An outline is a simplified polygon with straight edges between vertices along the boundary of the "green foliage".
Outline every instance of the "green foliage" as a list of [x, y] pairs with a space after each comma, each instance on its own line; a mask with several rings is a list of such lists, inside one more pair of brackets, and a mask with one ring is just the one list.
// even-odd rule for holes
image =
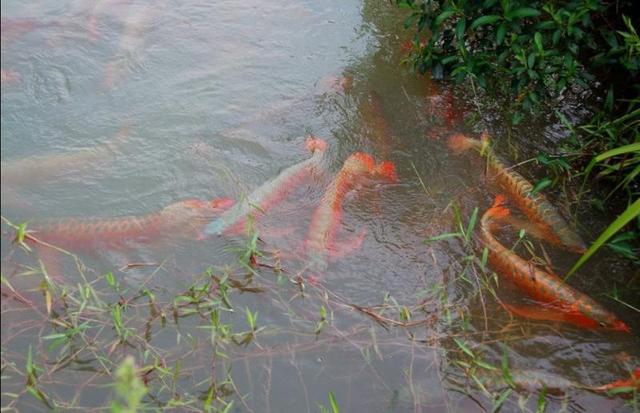
[[331, 410], [327, 409], [323, 404], [318, 403], [318, 407], [321, 413], [339, 413], [340, 411], [337, 401], [333, 393], [331, 392], [330, 391], [328, 396], [331, 409]]
[[627, 224], [634, 219], [640, 216], [640, 199], [637, 199], [634, 203], [630, 205], [621, 215], [616, 218], [580, 258], [567, 274], [565, 280], [567, 279], [579, 268], [616, 233]]
[[[405, 27], [415, 26], [414, 48], [410, 61], [413, 68], [421, 73], [430, 72], [435, 79], [447, 75], [459, 82], [468, 79], [491, 92], [501, 92], [510, 102], [515, 98], [516, 107], [529, 111], [538, 108], [544, 99], [562, 93], [566, 88], [575, 84], [585, 87], [594, 79], [593, 73], [601, 67], [634, 77], [638, 75], [640, 59], [640, 41], [629, 17], [618, 14], [608, 3], [600, 0], [565, 1], [486, 0], [482, 1], [464, 0], [417, 1], [413, 0], [396, 0], [397, 5], [412, 11], [405, 23]], [[611, 16], [621, 18], [618, 30], [602, 23]], [[627, 2], [615, 6], [625, 8]], [[516, 122], [522, 116], [515, 116]]]
[[115, 382], [114, 386], [117, 400], [113, 401], [111, 407], [112, 412], [117, 413], [133, 413], [137, 412], [143, 398], [147, 392], [147, 389], [139, 375], [134, 360], [132, 356], [128, 356], [122, 362], [115, 371]]
[[[411, 10], [404, 27], [414, 27], [413, 47], [408, 62], [413, 69], [423, 74], [429, 72], [433, 78], [449, 77], [458, 82], [468, 81], [473, 86], [477, 85], [495, 99], [502, 99], [506, 124], [518, 124], [527, 113], [537, 113], [555, 98], [576, 87], [582, 90], [591, 90], [602, 97], [602, 106], [596, 109], [588, 122], [575, 127], [557, 110], [558, 117], [573, 134], [566, 140], [572, 145], [570, 158], [542, 155], [536, 160], [548, 168], [550, 177], [543, 178], [535, 186], [534, 191], [539, 191], [583, 170], [583, 190], [588, 179], [594, 176], [611, 188], [603, 200], [595, 200], [602, 204], [617, 191], [624, 190], [631, 203], [637, 198], [640, 161], [640, 37], [629, 15], [634, 15], [634, 2], [624, 1], [614, 3], [597, 0], [526, 1], [522, 0], [395, 0], [398, 7]], [[627, 236], [622, 243], [614, 243], [610, 248], [633, 259], [629, 246], [635, 242]], [[611, 227], [620, 228], [618, 219], [605, 233], [612, 237]], [[442, 234], [444, 238], [455, 234]]]

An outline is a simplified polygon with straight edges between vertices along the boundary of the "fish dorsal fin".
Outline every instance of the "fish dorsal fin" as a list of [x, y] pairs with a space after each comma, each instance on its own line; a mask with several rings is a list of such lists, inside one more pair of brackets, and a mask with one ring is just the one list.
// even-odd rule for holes
[[492, 206], [486, 213], [488, 216], [496, 218], [505, 217], [510, 215], [509, 209], [504, 206], [505, 202], [505, 196], [499, 193], [496, 197]]

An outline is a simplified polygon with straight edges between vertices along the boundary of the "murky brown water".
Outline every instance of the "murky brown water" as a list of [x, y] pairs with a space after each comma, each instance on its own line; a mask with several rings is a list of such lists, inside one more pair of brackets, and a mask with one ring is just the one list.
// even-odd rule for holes
[[[173, 379], [151, 375], [150, 405], [160, 407], [178, 395], [205, 399], [211, 379], [233, 378], [234, 411], [317, 411], [332, 391], [343, 412], [490, 411], [502, 389], [488, 388], [488, 395], [464, 374], [474, 361], [459, 345], [468, 346], [478, 361], [499, 366], [505, 352], [513, 369], [542, 372], [587, 385], [599, 385], [623, 378], [640, 363], [639, 314], [608, 297], [616, 290], [621, 301], [640, 306], [635, 269], [605, 251], [593, 258], [570, 282], [618, 314], [635, 331], [631, 334], [581, 330], [569, 325], [522, 320], [508, 315], [482, 284], [489, 279], [466, 259], [473, 249], [457, 237], [424, 245], [425, 238], [457, 230], [452, 203], [459, 206], [465, 221], [476, 206], [482, 214], [497, 192], [482, 177], [482, 161], [471, 155], [452, 155], [442, 139], [455, 131], [476, 135], [487, 126], [498, 141], [501, 154], [517, 163], [547, 149], [565, 134], [554, 119], [524, 123], [512, 139], [520, 158], [508, 149], [496, 112], [468, 90], [415, 77], [399, 65], [406, 33], [401, 29], [402, 14], [385, 2], [196, 2], [136, 2], [103, 0], [91, 5], [85, 2], [2, 2], [2, 215], [12, 222], [36, 227], [41, 220], [62, 217], [109, 217], [152, 214], [181, 199], [241, 198], [285, 168], [307, 158], [303, 136], [310, 134], [326, 139], [325, 174], [306, 180], [260, 222], [262, 262], [275, 264], [271, 254], [277, 250], [283, 274], [263, 266], [254, 271], [251, 286], [265, 291], [230, 292], [234, 312], [221, 312], [237, 333], [246, 327], [244, 307], [257, 311], [260, 330], [249, 345], [212, 346], [208, 317], [171, 311], [174, 297], [201, 280], [210, 266], [217, 275], [237, 267], [238, 250], [247, 244], [243, 236], [214, 236], [202, 241], [176, 228], [167, 236], [121, 245], [74, 246], [105, 303], [127, 299], [126, 321], [139, 336], [129, 345], [113, 345], [113, 327], [98, 315], [89, 330], [96, 343], [74, 343], [79, 352], [69, 362], [42, 337], [59, 331], [47, 318], [36, 257], [11, 244], [12, 230], [3, 224], [2, 275], [36, 307], [21, 303], [3, 284], [2, 317], [2, 406], [29, 412], [48, 409], [24, 389], [27, 349], [31, 346], [37, 364], [52, 366], [39, 374], [42, 391], [63, 410], [105, 408], [111, 394], [104, 364], [132, 353], [141, 366], [158, 356], [175, 375]], [[331, 178], [355, 150], [396, 164], [398, 183], [371, 180], [346, 197], [338, 241], [366, 231], [361, 248], [332, 263], [301, 291], [296, 275], [306, 277], [303, 247], [313, 212]], [[631, 411], [634, 407], [622, 399], [572, 387], [562, 396], [547, 396], [547, 411]], [[611, 218], [586, 205], [571, 205], [559, 191], [549, 195], [562, 211], [575, 211], [577, 228], [590, 241]], [[538, 392], [514, 392], [506, 400], [501, 411], [536, 411]], [[71, 288], [82, 281], [72, 259], [59, 259], [59, 274]], [[578, 257], [544, 246], [561, 275]], [[523, 294], [502, 282], [498, 294], [506, 302], [520, 302]], [[100, 276], [112, 270], [122, 286], [117, 294]], [[332, 79], [346, 76], [354, 80], [349, 90], [334, 89]], [[534, 180], [542, 173], [527, 162], [517, 169]], [[154, 295], [165, 321], [140, 293], [146, 289]], [[411, 310], [410, 327], [401, 327], [399, 308]], [[570, 103], [564, 109], [573, 120], [585, 115]], [[327, 310], [326, 323], [317, 335], [321, 306]], [[199, 411], [200, 404], [174, 409]], [[376, 319], [368, 309], [395, 322]], [[7, 171], [23, 166], [13, 179]], [[482, 107], [482, 120], [473, 114]]]

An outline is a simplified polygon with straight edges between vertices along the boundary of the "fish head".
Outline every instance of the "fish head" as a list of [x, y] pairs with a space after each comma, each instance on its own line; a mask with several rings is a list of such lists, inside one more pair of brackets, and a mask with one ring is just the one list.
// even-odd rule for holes
[[629, 326], [621, 320], [620, 320], [612, 313], [605, 308], [601, 308], [598, 306], [596, 307], [591, 307], [590, 311], [589, 318], [593, 320], [594, 328], [599, 328], [616, 331], [625, 332], [632, 332]]
[[343, 90], [344, 91], [348, 91], [352, 89], [353, 87], [354, 81], [353, 76], [348, 75], [343, 77], [342, 78], [340, 84]]
[[464, 134], [454, 134], [448, 138], [447, 145], [456, 155], [472, 148], [477, 145], [477, 140], [466, 137]]
[[231, 198], [219, 198], [208, 201], [208, 206], [212, 209], [221, 212], [228, 209], [232, 206], [234, 205], [235, 201]]
[[620, 320], [616, 320], [612, 322], [608, 328], [615, 331], [618, 331], [630, 333], [631, 329], [627, 324]]
[[355, 175], [370, 174], [374, 174], [376, 171], [376, 167], [374, 158], [370, 155], [362, 152], [356, 152], [349, 156], [345, 162], [344, 161], [343, 170]]
[[327, 144], [323, 139], [311, 135], [307, 137], [305, 142], [305, 146], [309, 151], [313, 153], [317, 151], [319, 152], [323, 152], [326, 150]]
[[398, 182], [398, 177], [396, 171], [395, 166], [392, 162], [388, 161], [383, 161], [377, 165], [376, 170], [376, 174], [392, 182]]

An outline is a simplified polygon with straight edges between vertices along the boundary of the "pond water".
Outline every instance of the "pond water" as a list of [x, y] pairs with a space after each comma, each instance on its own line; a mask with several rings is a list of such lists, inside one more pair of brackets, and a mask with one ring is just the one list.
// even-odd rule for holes
[[[146, 407], [179, 411], [200, 411], [209, 405], [221, 410], [233, 400], [229, 411], [281, 412], [330, 410], [330, 392], [343, 412], [443, 412], [466, 411], [536, 411], [543, 403], [547, 411], [633, 411], [638, 402], [585, 389], [625, 378], [640, 364], [639, 314], [623, 304], [640, 307], [637, 269], [606, 252], [598, 254], [570, 282], [613, 311], [631, 327], [632, 333], [584, 330], [570, 325], [511, 317], [499, 304], [491, 290], [506, 302], [522, 302], [522, 293], [502, 281], [499, 287], [473, 256], [476, 237], [453, 237], [424, 244], [424, 239], [459, 230], [454, 211], [458, 207], [465, 226], [475, 208], [486, 211], [498, 191], [484, 179], [482, 161], [469, 154], [453, 155], [444, 143], [447, 135], [463, 132], [474, 137], [487, 127], [498, 143], [498, 151], [514, 164], [542, 153], [567, 134], [553, 116], [523, 123], [511, 140], [518, 153], [509, 150], [505, 128], [498, 123], [499, 108], [487, 108], [474, 91], [417, 77], [400, 65], [408, 33], [402, 29], [403, 14], [386, 2], [292, 0], [239, 2], [97, 0], [2, 2], [2, 346], [2, 408], [18, 411], [107, 410], [115, 394], [113, 373], [125, 356], [133, 355], [147, 386]], [[57, 239], [70, 254], [32, 243], [30, 252], [13, 242], [15, 232], [10, 223], [37, 230], [45, 219], [146, 216], [184, 199], [242, 198], [286, 168], [310, 157], [304, 142], [309, 134], [327, 142], [321, 173], [309, 177], [257, 222], [258, 242], [242, 235], [200, 237], [190, 221], [134, 242], [118, 243], [103, 232], [96, 245], [86, 245], [79, 225]], [[399, 180], [369, 179], [347, 194], [336, 238], [344, 242], [364, 234], [362, 246], [330, 261], [321, 272], [309, 273], [304, 247], [310, 223], [327, 185], [350, 154], [359, 151], [394, 163]], [[541, 396], [539, 391], [512, 391], [482, 379], [482, 375], [500, 375], [505, 358], [515, 377], [520, 370], [571, 382], [562, 394]], [[548, 196], [588, 240], [593, 240], [611, 217], [585, 205], [572, 205], [558, 189]], [[565, 273], [578, 256], [532, 241], [538, 256], [548, 256], [559, 274]], [[533, 181], [542, 176], [532, 162], [523, 162], [517, 169]], [[572, 121], [586, 115], [574, 101], [563, 109]], [[250, 333], [246, 312], [257, 313], [257, 331]], [[240, 258], [248, 251], [255, 261]]]

